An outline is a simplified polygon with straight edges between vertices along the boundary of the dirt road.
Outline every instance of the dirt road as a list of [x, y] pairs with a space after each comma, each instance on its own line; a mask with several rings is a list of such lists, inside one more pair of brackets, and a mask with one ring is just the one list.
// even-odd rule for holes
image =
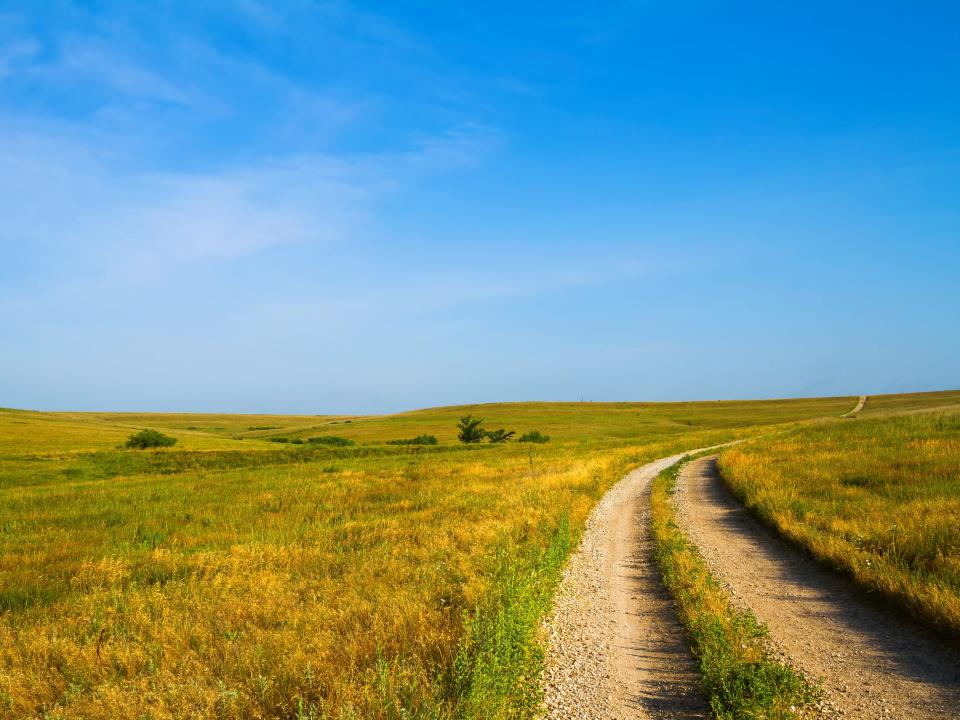
[[580, 546], [567, 565], [553, 612], [545, 626], [548, 643], [545, 678], [545, 701], [548, 717], [569, 719], [704, 718], [710, 716], [699, 690], [696, 670], [653, 560], [649, 524], [649, 495], [651, 480], [665, 468], [682, 459], [682, 454], [653, 462], [628, 474], [603, 497], [589, 518]]
[[847, 418], [853, 417], [859, 413], [863, 408], [867, 400], [867, 396], [865, 395], [860, 396], [856, 405], [853, 410], [841, 416]]
[[862, 719], [894, 718], [900, 720], [960, 718], [960, 654], [938, 641], [934, 636], [867, 602], [841, 578], [782, 542], [752, 517], [730, 495], [717, 473], [715, 458], [705, 458], [689, 464], [681, 473], [675, 498], [681, 526], [702, 551], [713, 573], [727, 585], [736, 604], [749, 608], [769, 627], [771, 638], [790, 661], [812, 678], [823, 678], [829, 716]]

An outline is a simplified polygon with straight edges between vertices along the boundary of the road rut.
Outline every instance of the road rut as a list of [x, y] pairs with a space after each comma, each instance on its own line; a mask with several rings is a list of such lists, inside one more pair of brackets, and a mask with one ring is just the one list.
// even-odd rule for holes
[[735, 604], [750, 608], [769, 628], [772, 641], [792, 663], [812, 678], [822, 678], [826, 697], [824, 716], [857, 719], [895, 718], [901, 720], [960, 718], [960, 653], [940, 641], [931, 634], [866, 601], [842, 578], [783, 542], [748, 514], [744, 507], [733, 498], [718, 475], [715, 456], [690, 463], [680, 474], [675, 500], [680, 525], [701, 550], [713, 573], [728, 586]]
[[599, 719], [621, 720], [666, 718], [690, 720], [710, 717], [699, 687], [699, 677], [652, 556], [652, 540], [649, 528], [649, 495], [651, 482], [663, 469], [681, 460], [683, 454], [655, 461], [629, 473], [602, 498], [588, 520], [581, 544], [567, 565], [552, 613], [546, 623], [545, 702], [548, 718], [576, 720]]

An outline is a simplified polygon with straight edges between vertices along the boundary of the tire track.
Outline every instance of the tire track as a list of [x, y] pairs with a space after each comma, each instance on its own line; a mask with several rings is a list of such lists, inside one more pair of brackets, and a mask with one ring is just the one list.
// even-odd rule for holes
[[785, 658], [812, 678], [822, 678], [826, 695], [823, 716], [862, 719], [893, 718], [900, 720], [960, 718], [960, 654], [924, 630], [864, 600], [840, 576], [825, 569], [798, 550], [787, 545], [748, 514], [745, 508], [732, 497], [717, 473], [715, 457], [694, 461], [681, 472], [675, 497], [680, 525], [699, 547], [714, 574], [728, 586], [734, 602], [749, 609], [768, 626], [772, 640]]
[[686, 453], [655, 461], [629, 473], [608, 491], [590, 514], [579, 548], [570, 558], [555, 600], [555, 607], [544, 626], [547, 643], [544, 684], [547, 717], [566, 720], [659, 718], [694, 719], [710, 717], [699, 688], [699, 676], [685, 641], [684, 631], [676, 620], [669, 595], [663, 587], [652, 554], [652, 540], [649, 529], [649, 495], [651, 482], [661, 471], [682, 459]]

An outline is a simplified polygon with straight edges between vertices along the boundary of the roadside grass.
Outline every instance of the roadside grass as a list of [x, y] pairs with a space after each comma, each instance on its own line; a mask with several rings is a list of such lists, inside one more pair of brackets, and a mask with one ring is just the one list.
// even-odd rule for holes
[[[846, 573], [867, 592], [878, 593], [936, 630], [960, 638], [960, 410], [870, 419], [806, 428], [792, 433], [731, 448], [721, 453], [719, 466], [724, 479], [746, 506], [765, 522], [827, 564]], [[907, 411], [916, 409], [915, 403], [901, 402]]]
[[766, 630], [750, 612], [733, 608], [725, 591], [712, 575], [696, 548], [678, 527], [670, 499], [684, 460], [662, 472], [653, 482], [651, 490], [651, 524], [655, 545], [655, 554], [664, 582], [674, 599], [679, 617], [687, 633], [691, 649], [698, 662], [703, 689], [714, 714], [719, 720], [766, 719], [774, 720], [803, 717], [803, 708], [816, 700], [818, 691], [794, 670], [770, 657], [765, 648]]
[[[510, 404], [467, 409], [505, 427], [537, 428], [554, 438], [547, 444], [460, 446], [452, 441], [462, 408], [429, 410], [386, 418], [66, 414], [0, 410], [0, 718], [154, 718], [524, 718], [536, 715], [541, 652], [535, 633], [565, 560], [596, 500], [630, 468], [659, 457], [754, 434], [771, 425], [838, 415], [851, 398], [746, 403], [618, 404]], [[134, 429], [153, 426], [178, 439], [177, 447], [135, 451], [118, 448]], [[276, 444], [265, 439], [278, 433], [305, 438], [326, 434], [349, 438], [358, 445]], [[386, 445], [387, 440], [435, 434], [438, 445]]]

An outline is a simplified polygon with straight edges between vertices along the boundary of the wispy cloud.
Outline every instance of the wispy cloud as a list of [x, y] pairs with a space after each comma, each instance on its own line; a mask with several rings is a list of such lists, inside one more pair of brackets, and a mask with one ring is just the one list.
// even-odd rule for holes
[[[458, 121], [446, 113], [444, 125], [391, 133], [381, 146], [344, 149], [331, 142], [332, 133], [364, 123], [364, 104], [370, 103], [371, 88], [340, 86], [334, 91], [286, 70], [284, 64], [221, 46], [186, 22], [178, 23], [163, 9], [118, 7], [104, 14], [71, 6], [39, 23], [45, 31], [38, 37], [25, 17], [5, 17], [0, 48], [0, 99], [10, 93], [0, 118], [0, 243], [36, 260], [30, 267], [49, 284], [82, 270], [91, 288], [114, 281], [159, 283], [183, 267], [225, 264], [288, 246], [317, 247], [360, 238], [379, 198], [408, 189], [424, 178], [473, 166], [498, 146], [498, 132], [467, 117]], [[237, 19], [266, 43], [303, 39], [303, 23], [347, 43], [375, 42], [386, 48], [420, 52], [415, 40], [392, 22], [337, 1], [283, 14], [256, 0], [246, 0]], [[25, 87], [29, 102], [16, 103]]]
[[281, 246], [315, 247], [359, 239], [377, 201], [388, 193], [402, 192], [426, 176], [455, 170], [478, 161], [493, 145], [492, 134], [484, 128], [465, 128], [426, 140], [403, 152], [346, 156], [307, 155], [263, 160], [256, 164], [187, 173], [145, 171], [127, 168], [96, 148], [48, 137], [5, 134], [0, 142], [0, 160], [5, 169], [0, 174], [0, 243], [45, 257], [44, 264], [63, 262], [72, 267], [74, 255], [84, 257], [84, 272], [94, 273], [91, 283], [102, 283], [105, 276], [128, 282], [159, 282], [183, 266], [219, 264], [262, 253]]

